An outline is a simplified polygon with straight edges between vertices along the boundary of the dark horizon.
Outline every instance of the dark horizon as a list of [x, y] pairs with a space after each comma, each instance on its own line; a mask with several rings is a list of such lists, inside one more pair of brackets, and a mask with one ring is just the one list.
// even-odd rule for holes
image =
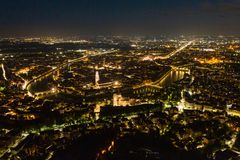
[[25, 37], [32, 36], [36, 37], [43, 36], [76, 36], [118, 35], [129, 36], [177, 35], [240, 35], [240, 23], [239, 19], [240, 13], [240, 1], [236, 0], [194, 0], [190, 1], [166, 0], [159, 1], [155, 0], [134, 0], [130, 1], [124, 0], [115, 0], [117, 1], [105, 0], [100, 1], [96, 0], [76, 0], [66, 1], [68, 0], [51, 1], [43, 0], [39, 1], [25, 0], [24, 2], [16, 0], [1, 0], [0, 13], [0, 37]]

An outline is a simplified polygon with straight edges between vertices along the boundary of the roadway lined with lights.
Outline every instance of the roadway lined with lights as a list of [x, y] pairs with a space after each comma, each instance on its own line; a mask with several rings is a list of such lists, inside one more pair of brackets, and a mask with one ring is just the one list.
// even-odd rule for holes
[[3, 62], [1, 65], [1, 66], [3, 74], [4, 79], [7, 81], [8, 80], [6, 76], [6, 73]]
[[154, 60], [159, 59], [168, 59], [180, 52], [189, 46], [193, 44], [196, 40], [191, 40], [193, 41], [190, 41], [186, 44], [174, 51], [165, 56], [158, 56], [154, 58]]

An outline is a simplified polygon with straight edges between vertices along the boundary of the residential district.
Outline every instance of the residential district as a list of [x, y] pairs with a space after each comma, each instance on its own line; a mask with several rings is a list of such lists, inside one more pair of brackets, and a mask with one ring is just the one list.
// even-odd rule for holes
[[119, 36], [107, 37], [100, 36], [84, 39], [79, 37], [61, 38], [48, 37], [34, 38], [0, 38], [0, 160], [28, 160], [32, 159], [45, 160], [55, 159], [60, 160], [72, 159], [91, 160], [189, 160], [229, 160], [240, 159], [240, 37], [212, 36], [189, 36], [169, 37], [165, 36], [149, 37], [127, 37]]

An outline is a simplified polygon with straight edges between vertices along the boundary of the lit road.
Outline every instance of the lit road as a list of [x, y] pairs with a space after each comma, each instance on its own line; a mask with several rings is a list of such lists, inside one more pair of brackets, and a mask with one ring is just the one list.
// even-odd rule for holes
[[13, 138], [12, 142], [7, 146], [5, 148], [1, 148], [0, 153], [0, 159], [6, 154], [9, 152], [11, 152], [11, 149], [17, 147], [20, 143], [26, 139], [29, 134], [30, 133], [23, 133], [23, 132], [18, 135], [19, 136], [13, 137]]
[[113, 88], [117, 88], [121, 86], [121, 85], [118, 81], [114, 81], [112, 82], [108, 82], [99, 84], [96, 86], [94, 87], [97, 89], [101, 89], [110, 87]]
[[2, 71], [4, 79], [7, 81], [8, 80], [6, 76], [6, 72], [4, 66], [4, 64], [1, 64]]
[[154, 60], [159, 59], [168, 59], [173, 56], [180, 52], [189, 46], [193, 44], [196, 40], [191, 40], [193, 41], [190, 41], [186, 44], [182, 46], [176, 50], [172, 52], [165, 56], [158, 56], [154, 58]]

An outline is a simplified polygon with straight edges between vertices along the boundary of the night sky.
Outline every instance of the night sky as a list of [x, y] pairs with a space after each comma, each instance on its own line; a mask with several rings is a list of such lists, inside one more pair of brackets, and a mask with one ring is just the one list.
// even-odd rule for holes
[[240, 35], [240, 0], [0, 0], [0, 36], [72, 36], [76, 35], [81, 36], [110, 35], [151, 35], [174, 34], [207, 34]]

